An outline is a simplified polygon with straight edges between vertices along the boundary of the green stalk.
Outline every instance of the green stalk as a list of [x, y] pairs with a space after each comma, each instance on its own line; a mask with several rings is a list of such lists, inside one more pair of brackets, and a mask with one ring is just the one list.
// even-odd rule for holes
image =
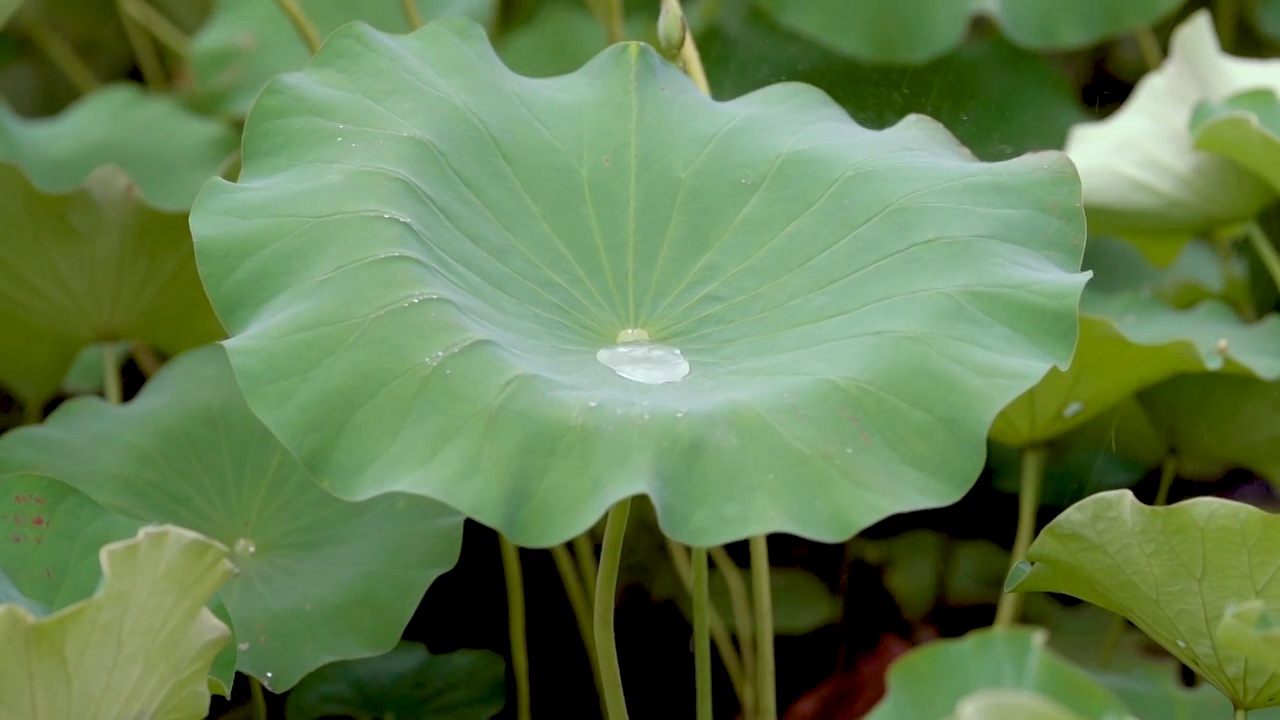
[[1161, 470], [1160, 482], [1154, 502], [1154, 506], [1162, 506], [1167, 504], [1169, 494], [1172, 484], [1176, 477], [1177, 471], [1177, 463], [1176, 456], [1171, 453], [1167, 453], [1162, 461]]
[[1247, 720], [1247, 710], [1243, 708], [1236, 708], [1234, 714], [1234, 720]]
[[164, 92], [167, 87], [167, 80], [159, 53], [151, 37], [129, 12], [127, 7], [127, 0], [117, 0], [117, 13], [133, 51], [139, 69], [148, 88], [155, 92]]
[[507, 591], [509, 632], [511, 652], [511, 662], [516, 684], [517, 706], [517, 720], [531, 720], [530, 701], [529, 665], [526, 632], [525, 606], [521, 567], [518, 548], [503, 535], [499, 534], [501, 552]]
[[1262, 261], [1275, 286], [1280, 289], [1280, 256], [1263, 230], [1256, 221], [1251, 221], [1245, 225], [1245, 231], [1250, 242]]
[[144, 0], [122, 0], [121, 6], [133, 20], [144, 28], [154, 37], [172, 51], [183, 58], [189, 57], [190, 51], [190, 40], [186, 33]]
[[1240, 9], [1239, 0], [1217, 0], [1214, 10], [1215, 24], [1218, 30], [1221, 45], [1224, 52], [1232, 52], [1235, 47], [1236, 32], [1240, 23]]
[[123, 400], [123, 392], [120, 361], [117, 351], [113, 343], [108, 342], [102, 344], [104, 394], [108, 402], [112, 404], [120, 404]]
[[593, 633], [591, 608], [582, 579], [579, 574], [571, 552], [565, 544], [551, 548], [551, 552], [574, 614], [590, 663], [597, 694], [602, 700], [603, 696]]
[[603, 18], [609, 44], [617, 43], [626, 40], [624, 0], [603, 0]]
[[759, 535], [749, 539], [757, 657], [756, 683], [758, 716], [760, 720], [777, 720], [777, 709], [774, 646], [773, 617], [767, 536]]
[[81, 59], [72, 46], [60, 37], [29, 9], [21, 9], [14, 18], [14, 22], [49, 59], [81, 94], [88, 94], [97, 88], [100, 83], [91, 68]]
[[277, 4], [286, 15], [297, 33], [313, 54], [320, 48], [322, 41], [316, 26], [309, 19], [295, 0], [276, 0]]
[[750, 594], [739, 567], [722, 547], [712, 547], [709, 553], [717, 569], [725, 581], [734, 618], [742, 666], [745, 670], [743, 681], [744, 689], [739, 695], [743, 713], [743, 720], [754, 720], [756, 715], [755, 711], [754, 676], [756, 670]]
[[1150, 26], [1143, 26], [1134, 32], [1134, 38], [1145, 63], [1151, 71], [1163, 64], [1164, 56], [1159, 40]]
[[268, 711], [265, 699], [263, 688], [259, 680], [252, 676], [248, 676], [250, 685], [252, 716], [255, 720], [267, 720], [268, 716]]
[[615, 602], [623, 542], [632, 500], [628, 498], [617, 502], [608, 512], [600, 558], [599, 570], [595, 587], [594, 612], [594, 633], [608, 720], [624, 720], [628, 717], [617, 651], [614, 624]]
[[[710, 633], [743, 711], [743, 720], [754, 720], [754, 699], [752, 687], [746, 682], [743, 662], [735, 650], [732, 637], [715, 607], [710, 605], [708, 610]], [[687, 548], [667, 537], [668, 551], [675, 569], [686, 589], [692, 596], [693, 588], [692, 568]], [[751, 619], [747, 617], [748, 625]]]
[[691, 551], [693, 585], [692, 598], [693, 629], [696, 689], [696, 720], [713, 720], [711, 647], [709, 625], [709, 586], [708, 549], [695, 547]]
[[[572, 542], [573, 550], [578, 566], [579, 574], [585, 586], [594, 589], [597, 579], [596, 548], [589, 531], [574, 538]], [[589, 607], [592, 598], [587, 596]]]
[[[1046, 453], [1044, 448], [1023, 448], [1021, 455], [1021, 474], [1019, 496], [1019, 515], [1014, 546], [1012, 552], [1010, 567], [1023, 560], [1035, 534], [1040, 492], [1042, 486]], [[1018, 593], [1003, 593], [999, 599], [994, 627], [1007, 628], [1016, 622], [1020, 612], [1022, 595]]]
[[424, 23], [423, 19], [416, 5], [415, 0], [401, 0], [402, 11], [406, 19], [411, 30], [415, 30], [422, 27]]

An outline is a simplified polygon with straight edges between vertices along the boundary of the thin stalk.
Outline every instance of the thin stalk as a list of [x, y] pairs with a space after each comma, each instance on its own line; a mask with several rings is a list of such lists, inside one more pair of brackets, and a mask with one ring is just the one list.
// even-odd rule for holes
[[609, 44], [617, 43], [626, 40], [624, 0], [602, 0], [603, 19]]
[[268, 711], [263, 688], [259, 680], [252, 676], [248, 676], [250, 685], [252, 716], [255, 720], [267, 720], [268, 716]]
[[693, 646], [695, 663], [696, 695], [696, 720], [713, 720], [711, 647], [709, 625], [709, 586], [708, 549], [695, 547], [691, 553], [693, 585], [692, 594]]
[[190, 51], [190, 39], [185, 32], [144, 0], [122, 0], [121, 7], [139, 24], [161, 43], [183, 58], [189, 57]]
[[552, 556], [563, 583], [581, 635], [591, 667], [594, 682], [598, 696], [603, 700], [603, 696], [592, 626], [591, 605], [571, 552], [565, 544], [551, 548]]
[[1259, 256], [1276, 287], [1280, 289], [1280, 256], [1261, 227], [1256, 221], [1250, 221], [1245, 227], [1245, 231], [1251, 244]]
[[[734, 646], [732, 636], [715, 607], [710, 605], [709, 612], [710, 634], [742, 708], [744, 720], [754, 720], [754, 697], [752, 688], [746, 681], [747, 674]], [[688, 550], [681, 544], [667, 538], [668, 551], [675, 569], [687, 591], [692, 593], [693, 587], [692, 567], [689, 558]]]
[[145, 343], [141, 342], [137, 342], [132, 347], [131, 354], [135, 362], [144, 375], [148, 378], [152, 377], [160, 369], [162, 362], [154, 349]]
[[750, 537], [749, 542], [755, 623], [755, 635], [757, 643], [756, 672], [757, 708], [759, 720], [777, 720], [777, 711], [773, 621], [770, 569], [766, 536], [758, 535]]
[[[691, 30], [690, 30], [686, 21], [684, 38], [679, 57], [681, 67], [704, 95], [711, 96], [711, 90], [702, 60]], [[676, 6], [680, 7], [680, 0], [672, 0]], [[679, 9], [683, 16], [683, 8]]]
[[[1014, 546], [1012, 552], [1010, 567], [1023, 560], [1034, 536], [1046, 455], [1044, 448], [1024, 448], [1021, 454], [1021, 474], [1019, 496], [1019, 515]], [[999, 599], [994, 627], [1007, 628], [1017, 621], [1020, 612], [1022, 595], [1018, 593], [1003, 593]]]
[[276, 0], [277, 4], [286, 15], [297, 33], [313, 54], [320, 48], [322, 41], [317, 29], [295, 0]]
[[161, 58], [152, 38], [127, 10], [127, 0], [117, 0], [117, 13], [133, 51], [139, 69], [148, 88], [155, 92], [164, 92], [168, 86]]
[[123, 400], [123, 391], [120, 360], [113, 342], [102, 343], [103, 365], [103, 375], [104, 397], [112, 404], [120, 404]]
[[[594, 588], [597, 581], [596, 547], [588, 532], [574, 538], [572, 544], [575, 557], [578, 564], [579, 573], [585, 586], [589, 588]], [[589, 606], [592, 598], [588, 596]]]
[[1240, 23], [1240, 7], [1239, 0], [1217, 0], [1214, 10], [1215, 22], [1218, 32], [1221, 45], [1224, 51], [1231, 52], [1235, 47], [1236, 32]]
[[1154, 502], [1155, 506], [1162, 506], [1167, 504], [1169, 494], [1172, 484], [1176, 477], [1177, 471], [1177, 462], [1176, 457], [1173, 453], [1169, 453], [1162, 459], [1160, 482]]
[[722, 547], [712, 547], [709, 555], [725, 581], [734, 618], [739, 650], [742, 664], [745, 670], [744, 682], [746, 690], [739, 695], [743, 705], [744, 720], [754, 720], [755, 714], [754, 691], [755, 657], [750, 594], [739, 567]]
[[81, 94], [87, 94], [99, 87], [100, 83], [91, 68], [81, 59], [72, 46], [60, 37], [31, 11], [26, 9], [17, 12], [14, 22], [49, 59]]
[[1234, 716], [1233, 720], [1247, 720], [1247, 715], [1248, 711], [1243, 708], [1236, 708], [1234, 712]]
[[525, 603], [519, 549], [500, 533], [500, 543], [507, 593], [509, 633], [511, 652], [511, 662], [516, 684], [517, 708], [517, 720], [531, 720], [530, 699], [529, 666], [526, 631]]
[[411, 30], [415, 30], [422, 27], [424, 23], [423, 19], [416, 5], [415, 0], [401, 0], [401, 5], [403, 13]]
[[632, 500], [628, 498], [615, 504], [608, 512], [600, 558], [599, 570], [595, 587], [594, 612], [594, 633], [608, 720], [625, 720], [628, 716], [617, 652], [614, 625], [615, 597], [623, 543]]
[[1150, 26], [1144, 26], [1135, 31], [1134, 38], [1145, 63], [1151, 71], [1157, 68], [1164, 62], [1164, 54], [1158, 39]]

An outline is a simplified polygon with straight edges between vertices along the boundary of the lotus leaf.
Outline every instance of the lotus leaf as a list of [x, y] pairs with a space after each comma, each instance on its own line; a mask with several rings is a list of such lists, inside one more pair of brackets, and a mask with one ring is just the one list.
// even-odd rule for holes
[[1206, 101], [1197, 106], [1190, 121], [1195, 147], [1230, 159], [1268, 182], [1276, 193], [1280, 194], [1280, 101], [1272, 88], [1245, 92], [1218, 102]]
[[712, 101], [647, 45], [613, 45], [572, 75], [546, 79], [519, 77], [502, 66], [477, 24], [445, 19], [404, 37], [353, 24], [334, 33], [308, 69], [270, 83], [248, 119], [241, 182], [211, 181], [191, 214], [202, 277], [220, 316], [235, 335], [225, 344], [249, 405], [327, 489], [352, 500], [402, 490], [435, 497], [528, 547], [558, 544], [590, 527], [611, 503], [642, 493], [653, 497], [664, 532], [686, 544], [707, 546], [774, 530], [827, 541], [842, 540], [889, 514], [954, 502], [972, 484], [982, 464], [985, 431], [997, 410], [1069, 356], [1075, 340], [1083, 230], [1076, 177], [1062, 156], [1046, 152], [996, 164], [980, 164], [935, 122], [914, 115], [885, 131], [864, 130], [822, 92], [797, 83], [769, 87], [730, 102]]

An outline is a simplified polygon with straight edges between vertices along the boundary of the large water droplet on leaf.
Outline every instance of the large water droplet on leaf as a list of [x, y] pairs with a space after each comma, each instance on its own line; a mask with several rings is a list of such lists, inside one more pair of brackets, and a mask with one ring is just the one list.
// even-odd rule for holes
[[596, 353], [597, 360], [610, 368], [623, 378], [647, 384], [660, 384], [680, 381], [687, 376], [690, 370], [689, 364], [679, 349], [665, 345], [642, 342], [630, 342], [603, 348]]

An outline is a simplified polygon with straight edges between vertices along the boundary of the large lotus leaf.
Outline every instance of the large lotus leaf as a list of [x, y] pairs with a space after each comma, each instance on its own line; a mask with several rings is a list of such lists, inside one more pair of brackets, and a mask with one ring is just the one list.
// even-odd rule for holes
[[62, 480], [115, 512], [144, 521], [170, 522], [197, 530], [232, 547], [239, 574], [220, 592], [238, 638], [238, 667], [278, 689], [292, 687], [304, 674], [329, 661], [381, 653], [394, 646], [430, 582], [454, 565], [460, 548], [462, 518], [443, 506], [420, 497], [392, 494], [357, 503], [340, 500], [322, 490], [244, 405], [221, 347], [207, 346], [169, 361], [132, 402], [115, 407], [93, 396], [65, 402], [43, 425], [20, 428], [0, 437], [0, 471], [33, 471]]
[[720, 22], [698, 36], [698, 44], [716, 97], [733, 98], [778, 81], [799, 81], [813, 84], [827, 92], [863, 126], [878, 128], [889, 127], [911, 113], [922, 113], [940, 121], [977, 156], [985, 160], [1003, 160], [1029, 151], [1061, 148], [1072, 124], [1090, 119], [1063, 73], [1047, 58], [1013, 46], [997, 35], [973, 39], [946, 55], [920, 67], [864, 63], [839, 56], [779, 27], [772, 19], [755, 9], [733, 17], [730, 4], [722, 9]]
[[138, 200], [136, 185], [116, 166], [103, 166], [91, 173], [84, 187], [64, 195], [48, 195], [36, 189], [18, 168], [0, 163], [0, 216], [5, 219], [5, 241], [0, 246], [0, 327], [5, 328], [6, 342], [0, 345], [0, 383], [25, 402], [40, 404], [57, 389], [79, 351], [87, 345], [114, 340], [142, 340], [169, 355], [222, 337], [223, 331], [208, 304], [196, 272], [186, 215], [154, 211]]
[[149, 93], [138, 85], [121, 83], [88, 94], [56, 117], [25, 119], [0, 102], [0, 160], [18, 166], [34, 186], [46, 194], [64, 194], [81, 187], [94, 169], [104, 165], [116, 165], [127, 173], [142, 201], [153, 208], [170, 212], [187, 211], [206, 179], [218, 173], [238, 146], [238, 136], [223, 122], [191, 113], [171, 97]]
[[1216, 498], [1197, 498], [1162, 507], [1143, 506], [1128, 490], [1096, 494], [1067, 509], [1043, 529], [1026, 554], [1030, 565], [1022, 564], [1010, 575], [1009, 589], [1020, 592], [1039, 591], [1070, 594], [1123, 615], [1230, 698], [1236, 706], [1253, 710], [1280, 703], [1280, 676], [1215, 641], [1218, 623], [1229, 607], [1258, 599], [1272, 604], [1280, 599], [1280, 518], [1242, 503]]
[[1228, 158], [1267, 181], [1276, 192], [1280, 194], [1280, 100], [1272, 89], [1247, 91], [1218, 102], [1206, 101], [1196, 107], [1190, 122], [1196, 147]]
[[1196, 107], [1204, 101], [1220, 101], [1245, 90], [1267, 89], [1280, 90], [1280, 60], [1239, 59], [1222, 53], [1209, 11], [1203, 9], [1190, 16], [1172, 35], [1168, 57], [1162, 66], [1141, 79], [1124, 105], [1107, 119], [1074, 127], [1065, 149], [1080, 171], [1091, 231], [1147, 238], [1185, 239], [1198, 233], [1250, 219], [1276, 196], [1265, 181], [1225, 157], [1195, 149], [1190, 122]]
[[1061, 658], [1046, 647], [1048, 634], [1040, 629], [1015, 628], [1007, 630], [986, 629], [972, 632], [961, 638], [934, 641], [915, 649], [894, 663], [887, 676], [887, 695], [867, 716], [867, 720], [944, 720], [949, 718], [960, 701], [975, 692], [986, 690], [1026, 690], [1040, 694], [1086, 720], [1123, 720], [1128, 714], [1123, 704], [1107, 690], [1096, 683], [1087, 673]]
[[1081, 300], [1080, 340], [1070, 366], [1065, 370], [1051, 369], [1042, 381], [1004, 409], [992, 427], [991, 437], [1014, 448], [1039, 444], [1059, 436], [1100, 415], [1139, 390], [1179, 374], [1204, 371], [1221, 371], [1271, 379], [1280, 378], [1280, 316], [1270, 315], [1257, 323], [1245, 323], [1227, 303], [1208, 299], [1188, 309], [1176, 309], [1155, 296], [1156, 277], [1135, 248], [1125, 243], [1096, 239], [1091, 241], [1085, 264], [1095, 272]]
[[1022, 690], [1000, 689], [1002, 690], [980, 690], [964, 698], [958, 705], [950, 720], [1083, 720], [1080, 716], [1063, 707], [1063, 706], [1036, 693]]
[[24, 608], [33, 615], [40, 616], [47, 614], [48, 610], [45, 606], [25, 596], [21, 592], [0, 567], [0, 605], [10, 604]]
[[206, 673], [217, 651], [229, 638], [229, 631], [203, 605], [234, 572], [225, 547], [186, 529], [169, 526], [143, 528], [136, 537], [103, 546], [100, 556], [104, 584], [95, 596], [39, 619], [16, 605], [0, 605], [0, 641], [5, 649], [0, 655], [0, 718], [7, 720], [64, 720], [70, 718], [125, 720], [144, 717], [165, 720], [204, 717], [209, 707]]
[[[1141, 720], [1223, 720], [1232, 717], [1232, 703], [1215, 688], [1205, 683], [1189, 688], [1182, 684], [1176, 673], [1171, 669], [1158, 674], [1154, 672], [1095, 673], [1096, 679], [1111, 690], [1124, 701], [1134, 715]], [[1251, 720], [1276, 720], [1275, 711], [1258, 711], [1250, 714]]]
[[893, 2], [850, 2], [846, 0], [756, 0], [758, 5], [775, 17], [780, 24], [830, 49], [865, 61], [891, 63], [922, 63], [946, 53], [964, 41], [973, 17], [981, 14], [992, 19], [1015, 44], [1038, 50], [1063, 50], [1081, 48], [1149, 25], [1178, 9], [1183, 0], [1077, 0], [1065, 4], [1056, 0], [952, 0], [941, 4], [933, 0], [897, 0]]
[[1280, 671], [1280, 610], [1274, 605], [1255, 600], [1227, 608], [1217, 630], [1217, 640], [1225, 647], [1246, 657], [1249, 661], [1258, 663], [1274, 671]]
[[1280, 385], [1249, 378], [1198, 374], [1175, 378], [1142, 392], [1138, 398], [1152, 425], [1164, 440], [1166, 447], [1178, 457], [1179, 476], [1189, 478], [1213, 480], [1232, 468], [1247, 468], [1280, 485]]
[[[278, 74], [302, 68], [310, 56], [309, 50], [277, 3], [258, 0], [218, 0], [213, 15], [193, 38], [191, 48], [193, 83], [188, 99], [192, 105], [203, 110], [237, 116], [244, 115], [268, 81]], [[360, 21], [386, 31], [399, 33], [409, 31], [408, 22], [400, 0], [299, 0], [298, 5], [323, 38], [347, 22]], [[422, 18], [467, 16], [486, 23], [493, 18], [497, 7], [497, 0], [414, 0]]]
[[335, 32], [308, 71], [277, 80], [263, 93], [248, 120], [242, 182], [207, 185], [192, 216], [202, 277], [233, 338], [225, 344], [250, 405], [327, 488], [348, 499], [405, 489], [442, 500], [527, 547], [559, 543], [585, 530], [616, 500], [649, 494], [670, 537], [692, 545], [712, 545], [771, 530], [837, 541], [892, 513], [953, 502], [970, 486], [982, 465], [984, 433], [997, 409], [1069, 357], [1075, 338], [1083, 219], [1072, 169], [1058, 153], [996, 164], [978, 163], [937, 124], [917, 115], [883, 132], [862, 129], [819, 90], [798, 84], [775, 86], [726, 103], [712, 101], [646, 44], [615, 44], [573, 75], [533, 80], [505, 70], [473, 22], [440, 20], [409, 36], [389, 36], [357, 24]]
[[101, 578], [97, 550], [107, 543], [133, 536], [137, 532], [138, 523], [110, 513], [78, 491], [52, 478], [19, 474], [0, 477], [0, 568], [25, 596], [55, 611], [89, 597], [97, 587]]
[[365, 718], [394, 718], [398, 720], [487, 720], [503, 709], [505, 702], [505, 664], [500, 656], [485, 650], [459, 650], [443, 655], [431, 655], [423, 645], [405, 642], [384, 655], [330, 664], [309, 675], [289, 694], [286, 710], [287, 720], [318, 720], [337, 716]]

